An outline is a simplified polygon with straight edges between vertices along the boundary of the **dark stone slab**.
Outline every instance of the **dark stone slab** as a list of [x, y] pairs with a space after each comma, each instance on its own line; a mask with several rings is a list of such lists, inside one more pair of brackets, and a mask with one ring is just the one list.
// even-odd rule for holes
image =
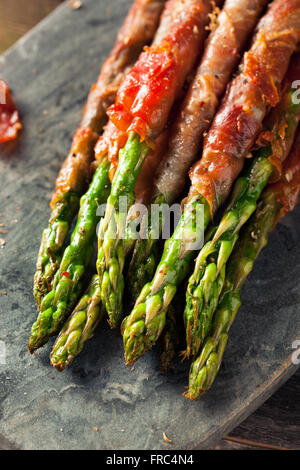
[[[9, 82], [22, 114], [24, 130], [18, 141], [0, 148], [0, 223], [7, 225], [6, 246], [0, 250], [0, 292], [6, 289], [7, 295], [0, 294], [0, 338], [6, 344], [6, 365], [0, 365], [0, 447], [18, 447], [26, 449], [164, 449], [207, 448], [214, 444], [266, 400], [296, 369], [291, 360], [293, 340], [300, 339], [300, 288], [299, 283], [300, 261], [300, 206], [293, 214], [288, 216], [272, 235], [243, 292], [244, 304], [233, 327], [221, 372], [210, 393], [199, 402], [190, 402], [181, 396], [187, 377], [186, 366], [180, 365], [166, 378], [160, 374], [155, 350], [140, 360], [132, 371], [124, 365], [122, 343], [119, 333], [100, 329], [70, 369], [60, 374], [49, 366], [48, 357], [52, 342], [33, 357], [28, 356], [26, 348], [30, 327], [37, 314], [32, 293], [32, 280], [41, 233], [49, 214], [48, 204], [57, 172], [68, 148], [90, 85], [96, 78], [100, 64], [107, 55], [129, 4], [128, 0], [95, 1], [86, 0], [84, 8], [74, 13], [65, 3], [0, 59], [0, 75]], [[163, 431], [172, 439], [171, 445], [163, 441]], [[111, 9], [111, 14], [107, 14], [107, 4]]]

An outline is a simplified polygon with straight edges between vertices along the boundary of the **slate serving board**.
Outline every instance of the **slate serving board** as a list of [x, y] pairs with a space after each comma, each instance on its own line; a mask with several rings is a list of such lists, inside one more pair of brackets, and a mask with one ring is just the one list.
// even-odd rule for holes
[[[103, 0], [85, 0], [83, 9], [74, 12], [65, 3], [0, 58], [0, 74], [11, 86], [22, 115], [24, 130], [16, 142], [0, 147], [0, 223], [4, 224], [9, 233], [3, 236], [6, 245], [0, 250], [0, 339], [6, 343], [6, 363], [0, 365], [0, 448], [47, 449], [183, 449], [208, 448], [250, 414], [276, 390], [298, 367], [292, 364], [293, 342], [300, 338], [300, 223], [300, 207], [284, 219], [270, 238], [270, 243], [262, 254], [243, 291], [244, 304], [232, 329], [222, 369], [210, 393], [198, 402], [191, 402], [181, 396], [187, 377], [187, 367], [179, 364], [166, 378], [159, 373], [156, 351], [150, 352], [131, 369], [124, 365], [122, 341], [118, 332], [100, 328], [71, 368], [60, 374], [50, 367], [48, 358], [52, 342], [32, 357], [27, 353], [26, 345], [30, 328], [37, 314], [32, 293], [32, 280], [41, 233], [49, 215], [48, 204], [58, 170], [68, 150], [72, 134], [76, 127], [91, 83], [96, 79], [100, 65], [109, 51], [129, 5], [129, 0], [110, 0], [109, 5]], [[163, 431], [173, 441], [169, 444], [163, 440]]]

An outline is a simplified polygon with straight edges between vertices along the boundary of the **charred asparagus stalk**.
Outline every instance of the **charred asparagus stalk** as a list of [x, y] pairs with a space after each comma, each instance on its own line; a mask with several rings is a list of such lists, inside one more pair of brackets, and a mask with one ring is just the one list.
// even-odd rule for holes
[[184, 300], [183, 296], [177, 293], [170, 306], [167, 312], [165, 328], [157, 343], [158, 348], [160, 369], [165, 376], [169, 371], [182, 346], [184, 338], [184, 327], [182, 319], [182, 312], [184, 308]]

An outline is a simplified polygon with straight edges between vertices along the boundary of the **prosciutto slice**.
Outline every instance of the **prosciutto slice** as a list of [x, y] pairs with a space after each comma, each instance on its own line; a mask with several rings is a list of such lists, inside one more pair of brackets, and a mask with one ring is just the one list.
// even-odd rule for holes
[[195, 194], [201, 194], [209, 203], [213, 214], [228, 196], [233, 182], [241, 171], [246, 157], [251, 156], [250, 151], [261, 129], [263, 120], [268, 110], [279, 102], [282, 81], [287, 71], [291, 56], [297, 47], [300, 39], [300, 0], [274, 0], [268, 11], [259, 23], [251, 48], [244, 56], [239, 75], [232, 82], [214, 119], [211, 127], [204, 141], [202, 159], [196, 163], [190, 172], [190, 176], [192, 184], [190, 192], [191, 197]]

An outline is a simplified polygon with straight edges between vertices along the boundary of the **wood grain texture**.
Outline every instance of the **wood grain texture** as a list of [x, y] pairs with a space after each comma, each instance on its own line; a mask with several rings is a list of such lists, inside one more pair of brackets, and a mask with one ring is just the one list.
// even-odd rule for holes
[[[16, 142], [0, 147], [0, 179], [1, 221], [8, 231], [4, 248], [0, 250], [0, 292], [5, 289], [8, 295], [0, 295], [0, 338], [7, 345], [7, 363], [0, 366], [0, 443], [27, 449], [188, 449], [212, 447], [259, 406], [297, 370], [291, 361], [293, 340], [300, 339], [300, 290], [299, 281], [300, 259], [300, 207], [286, 218], [272, 235], [243, 292], [244, 304], [232, 329], [222, 369], [211, 391], [199, 402], [189, 402], [181, 396], [187, 377], [188, 365], [179, 363], [167, 378], [160, 374], [155, 350], [140, 360], [133, 371], [124, 365], [122, 341], [118, 331], [99, 330], [69, 370], [59, 374], [49, 366], [50, 343], [33, 357], [29, 357], [26, 348], [30, 327], [36, 316], [35, 305], [32, 294], [32, 280], [41, 233], [49, 214], [48, 204], [58, 169], [66, 154], [91, 83], [96, 79], [100, 64], [108, 54], [130, 2], [126, 0], [110, 0], [111, 14], [107, 15], [107, 3], [101, 0], [86, 0], [84, 8], [76, 13], [64, 4], [0, 58], [0, 73], [12, 87], [24, 124], [24, 130]], [[163, 441], [163, 431], [173, 440], [170, 445]], [[99, 434], [92, 429], [99, 426]]]
[[0, 0], [0, 54], [4, 51], [47, 15], [63, 1], [61, 0], [28, 0], [24, 1], [16, 0]]
[[256, 450], [274, 450], [274, 449], [264, 446], [260, 446], [256, 444], [257, 443], [251, 441], [250, 445], [249, 442], [244, 442], [241, 440], [238, 442], [232, 441], [228, 439], [224, 438], [219, 442], [219, 444], [208, 450], [231, 450], [229, 451], [238, 450]]

